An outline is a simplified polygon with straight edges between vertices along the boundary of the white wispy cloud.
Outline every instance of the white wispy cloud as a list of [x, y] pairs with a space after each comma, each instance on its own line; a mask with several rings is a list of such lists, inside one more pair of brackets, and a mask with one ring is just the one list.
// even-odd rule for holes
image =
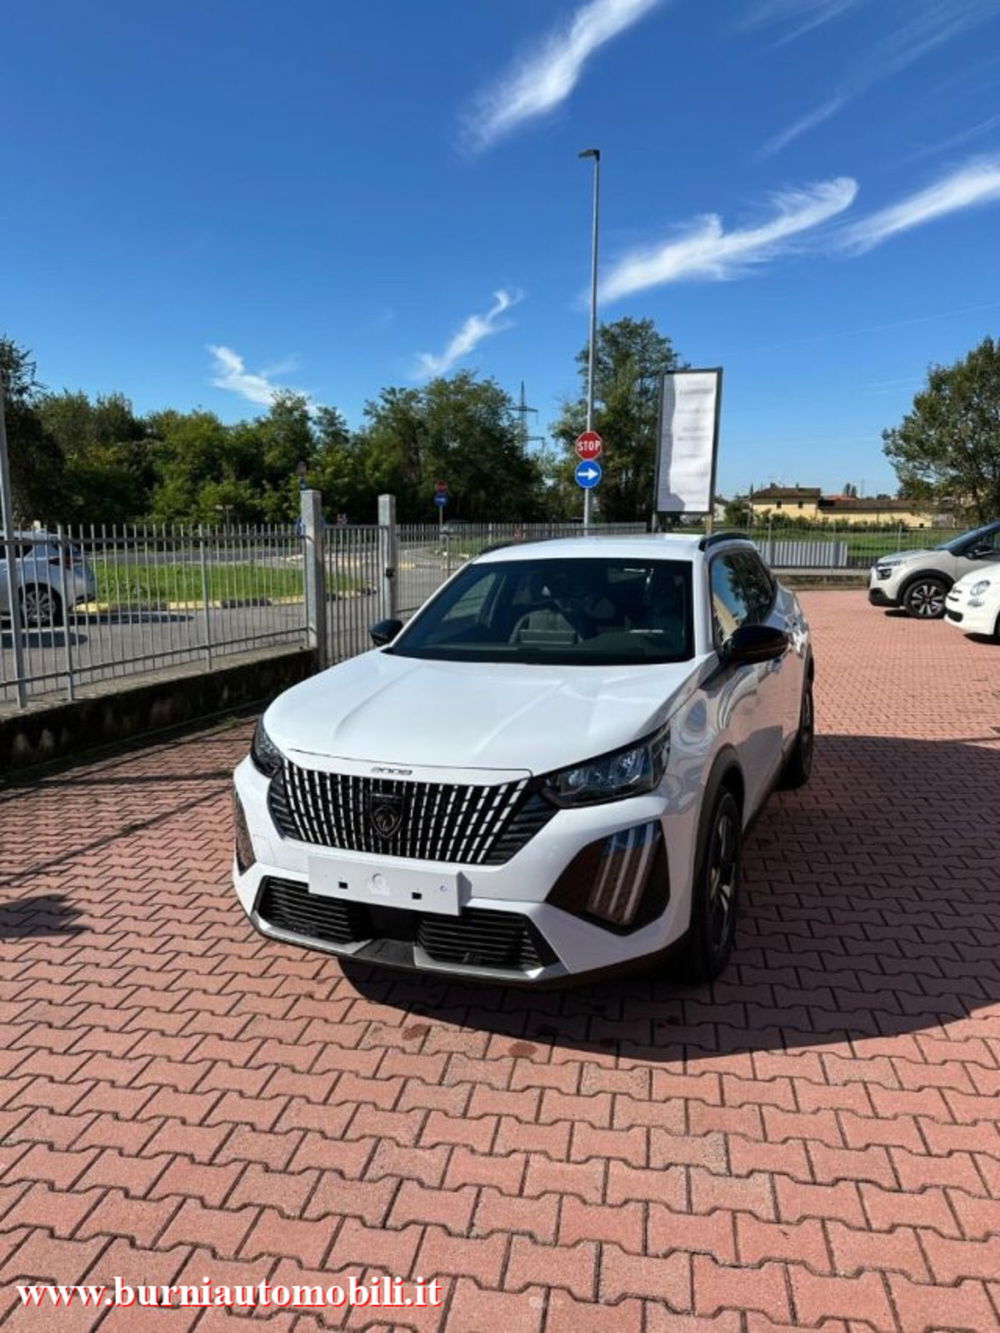
[[779, 152], [790, 143], [831, 117], [842, 107], [844, 100], [841, 96], [835, 96], [797, 120], [785, 129], [774, 136], [763, 145], [758, 154], [760, 158], [769, 157]]
[[681, 233], [661, 246], [634, 251], [621, 259], [605, 278], [601, 288], [601, 300], [609, 301], [646, 288], [684, 280], [727, 280], [739, 277], [751, 268], [795, 247], [798, 238], [840, 214], [851, 205], [859, 189], [854, 179], [843, 177], [797, 189], [790, 189], [773, 194], [769, 200], [773, 215], [761, 224], [725, 232], [720, 216], [712, 213], [695, 219]]
[[663, 1], [659, 0], [592, 0], [574, 12], [569, 21], [551, 33], [534, 49], [520, 57], [500, 80], [477, 99], [468, 118], [467, 130], [472, 147], [479, 149], [485, 147], [523, 122], [551, 110], [572, 92], [588, 59], [604, 44], [635, 23]]
[[945, 152], [1000, 127], [1000, 112], [966, 129], [948, 137], [923, 146], [906, 157], [903, 161], [910, 162]]
[[790, 41], [838, 17], [865, 0], [756, 0], [738, 25], [740, 29], [779, 25], [786, 28], [782, 41]]
[[[837, 94], [769, 139], [760, 151], [760, 157], [773, 155], [880, 82], [904, 70], [960, 34], [998, 16], [997, 0], [908, 0], [902, 10], [890, 10], [879, 0], [879, 13], [903, 13], [906, 17], [884, 32], [882, 36], [864, 48], [866, 54], [840, 77]], [[779, 44], [790, 41], [852, 9], [873, 5], [873, 0], [757, 0], [742, 27], [770, 24], [786, 28]]]
[[502, 321], [503, 314], [523, 298], [522, 292], [501, 290], [494, 293], [494, 303], [485, 314], [474, 314], [469, 316], [450, 340], [442, 353], [438, 355], [427, 353], [418, 353], [415, 378], [424, 378], [445, 373], [459, 360], [470, 352], [485, 338], [512, 327], [512, 321]]
[[272, 377], [295, 368], [296, 362], [294, 357], [256, 373], [247, 371], [242, 356], [224, 345], [209, 345], [208, 349], [213, 359], [213, 374], [210, 382], [215, 387], [236, 393], [251, 402], [269, 407], [277, 394], [287, 390], [286, 386], [275, 384]]
[[839, 238], [840, 245], [851, 253], [860, 254], [872, 249], [891, 237], [952, 213], [1000, 200], [1000, 157], [983, 157], [970, 161], [931, 185], [845, 228]]

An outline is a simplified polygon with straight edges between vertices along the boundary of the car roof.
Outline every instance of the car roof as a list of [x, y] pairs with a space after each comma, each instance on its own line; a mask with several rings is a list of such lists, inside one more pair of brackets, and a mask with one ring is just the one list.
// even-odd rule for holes
[[651, 558], [694, 562], [704, 556], [706, 549], [732, 545], [755, 549], [748, 539], [736, 533], [682, 535], [673, 533], [613, 537], [607, 536], [586, 536], [508, 543], [490, 548], [479, 556], [477, 562], [544, 559], [574, 559], [593, 558], [598, 555], [613, 558]]

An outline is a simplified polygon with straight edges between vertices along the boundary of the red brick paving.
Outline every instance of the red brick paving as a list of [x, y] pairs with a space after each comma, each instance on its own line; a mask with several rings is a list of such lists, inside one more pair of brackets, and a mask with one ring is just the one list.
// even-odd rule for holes
[[[328, 1311], [327, 1326], [423, 1329], [745, 1333], [808, 1328], [896, 1333], [1000, 1327], [1000, 1137], [995, 1106], [1000, 1083], [1000, 647], [869, 609], [855, 591], [804, 594], [816, 638], [819, 739], [812, 785], [774, 798], [747, 846], [747, 904], [733, 966], [711, 994], [652, 977], [553, 996], [492, 991], [364, 972], [345, 977], [336, 961], [269, 942], [251, 932], [229, 888], [229, 775], [250, 734], [245, 724], [83, 767], [0, 796], [0, 1323], [41, 1329], [45, 1316], [16, 1308], [15, 1281], [136, 1281], [332, 1281], [339, 1273], [441, 1276], [447, 1303], [397, 1324], [376, 1311]], [[181, 1311], [156, 1315], [155, 1329], [221, 1329], [229, 1315]], [[273, 1315], [269, 1329], [318, 1328], [321, 1318]], [[100, 1328], [136, 1327], [125, 1311], [107, 1311]], [[91, 1328], [92, 1315], [63, 1313], [58, 1328]]]

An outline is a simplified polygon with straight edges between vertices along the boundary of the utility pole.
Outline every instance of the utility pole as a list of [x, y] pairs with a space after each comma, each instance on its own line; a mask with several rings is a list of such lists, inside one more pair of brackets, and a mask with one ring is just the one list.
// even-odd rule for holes
[[[601, 154], [597, 147], [580, 152], [578, 156], [582, 158], [593, 158], [594, 165], [591, 282], [586, 421], [586, 429], [589, 433], [593, 428], [594, 384], [596, 346], [596, 323], [600, 181], [600, 166]], [[585, 531], [589, 528], [591, 520], [591, 489], [584, 489], [584, 505], [583, 522]]]

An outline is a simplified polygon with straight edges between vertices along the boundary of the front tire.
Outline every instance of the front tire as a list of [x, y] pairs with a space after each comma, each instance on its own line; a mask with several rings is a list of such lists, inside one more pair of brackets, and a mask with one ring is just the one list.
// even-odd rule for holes
[[733, 949], [741, 883], [742, 819], [739, 804], [729, 788], [723, 788], [716, 799], [708, 825], [707, 837], [700, 858], [693, 891], [691, 920], [682, 967], [683, 978], [695, 985], [714, 981], [725, 970]]
[[812, 681], [808, 680], [801, 703], [799, 727], [795, 742], [784, 767], [780, 784], [784, 789], [795, 789], [801, 787], [807, 783], [811, 774], [815, 734], [813, 691]]
[[940, 619], [945, 615], [946, 599], [949, 585], [940, 579], [929, 576], [921, 576], [908, 586], [903, 596], [902, 603], [908, 615], [914, 618], [925, 619]]

